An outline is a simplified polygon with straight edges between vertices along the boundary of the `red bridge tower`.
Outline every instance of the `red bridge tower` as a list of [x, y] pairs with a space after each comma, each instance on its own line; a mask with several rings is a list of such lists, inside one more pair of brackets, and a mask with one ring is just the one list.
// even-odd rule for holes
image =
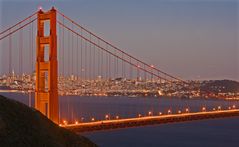
[[[56, 23], [56, 11], [53, 7], [50, 11], [46, 12], [44, 12], [41, 10], [38, 11], [37, 25], [37, 29], [36, 48], [37, 48], [36, 55], [36, 81], [35, 102], [35, 108], [45, 115], [54, 122], [58, 124], [59, 123], [58, 88], [58, 71], [57, 50], [57, 46]], [[50, 32], [48, 36], [45, 36], [45, 31], [44, 27], [46, 22], [48, 21], [50, 28]]]

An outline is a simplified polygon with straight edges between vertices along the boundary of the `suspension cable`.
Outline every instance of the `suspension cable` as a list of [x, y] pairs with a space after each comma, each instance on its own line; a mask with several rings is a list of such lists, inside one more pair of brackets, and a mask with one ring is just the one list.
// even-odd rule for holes
[[[125, 59], [120, 57], [121, 56], [116, 55], [102, 47], [97, 45], [97, 44], [91, 41], [78, 33], [66, 26], [61, 23], [62, 22], [57, 21], [57, 23], [67, 29], [73, 33], [74, 33], [78, 36], [85, 40], [85, 43], [88, 42], [92, 44], [93, 44], [99, 48], [115, 57], [120, 59], [125, 62], [133, 66], [137, 67], [138, 66], [134, 64], [129, 62], [129, 61]], [[151, 71], [146, 70], [141, 67], [138, 68], [146, 72], [155, 76], [156, 77], [160, 78], [160, 77], [160, 76], [156, 74], [151, 72]], [[165, 80], [165, 81], [169, 81], [170, 82], [168, 79], [161, 77], [161, 78]]]
[[[57, 10], [58, 13], [64, 17], [69, 21], [85, 31], [98, 39], [112, 47], [114, 49], [119, 51], [120, 52], [121, 52], [126, 55], [139, 62], [146, 65], [147, 67], [151, 67], [152, 66], [136, 58], [122, 50], [110, 43], [99, 37], [90, 31], [80, 25], [68, 17], [64, 15], [64, 14]], [[163, 71], [158, 69], [158, 68], [153, 67], [152, 69], [153, 69], [174, 79], [182, 82], [188, 84], [187, 82], [183, 80], [173, 76]]]
[[20, 24], [24, 22], [32, 17], [38, 13], [36, 12], [34, 13], [21, 21], [12, 26], [5, 30], [1, 32], [0, 31], [0, 35], [1, 35], [15, 27]]
[[16, 32], [21, 29], [25, 27], [35, 21], [37, 18], [33, 19], [32, 21], [30, 21], [24, 25], [23, 25], [20, 27], [16, 29], [2, 37], [0, 39], [1, 40]]

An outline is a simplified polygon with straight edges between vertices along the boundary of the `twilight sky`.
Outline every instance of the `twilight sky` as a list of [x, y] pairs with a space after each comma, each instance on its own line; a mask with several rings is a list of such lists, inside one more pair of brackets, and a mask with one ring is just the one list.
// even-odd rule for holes
[[128, 52], [145, 61], [156, 66], [165, 71], [185, 79], [233, 79], [239, 81], [239, 1], [235, 0], [48, 0], [44, 1], [36, 0], [0, 0], [0, 29], [1, 31], [25, 17], [36, 11], [40, 4], [46, 10], [54, 6], [65, 14], [102, 37]]

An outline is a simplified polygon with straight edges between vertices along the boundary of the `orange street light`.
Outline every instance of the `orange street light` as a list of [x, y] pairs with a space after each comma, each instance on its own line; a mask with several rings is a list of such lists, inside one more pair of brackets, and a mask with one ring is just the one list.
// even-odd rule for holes
[[67, 125], [67, 121], [65, 120], [63, 120], [63, 124], [66, 125]]

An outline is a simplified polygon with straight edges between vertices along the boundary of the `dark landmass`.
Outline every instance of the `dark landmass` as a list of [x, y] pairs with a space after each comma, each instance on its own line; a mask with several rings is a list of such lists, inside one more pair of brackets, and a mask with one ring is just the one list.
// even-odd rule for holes
[[239, 93], [239, 82], [230, 80], [211, 80], [209, 81], [203, 81], [200, 85], [200, 89], [201, 91], [217, 93]]
[[62, 128], [55, 124], [43, 115], [38, 111], [23, 104], [14, 100], [8, 99], [6, 97], [0, 96], [0, 146], [2, 147], [7, 146], [11, 146], [38, 147], [95, 147], [96, 145], [86, 138], [78, 135], [66, 129]]

